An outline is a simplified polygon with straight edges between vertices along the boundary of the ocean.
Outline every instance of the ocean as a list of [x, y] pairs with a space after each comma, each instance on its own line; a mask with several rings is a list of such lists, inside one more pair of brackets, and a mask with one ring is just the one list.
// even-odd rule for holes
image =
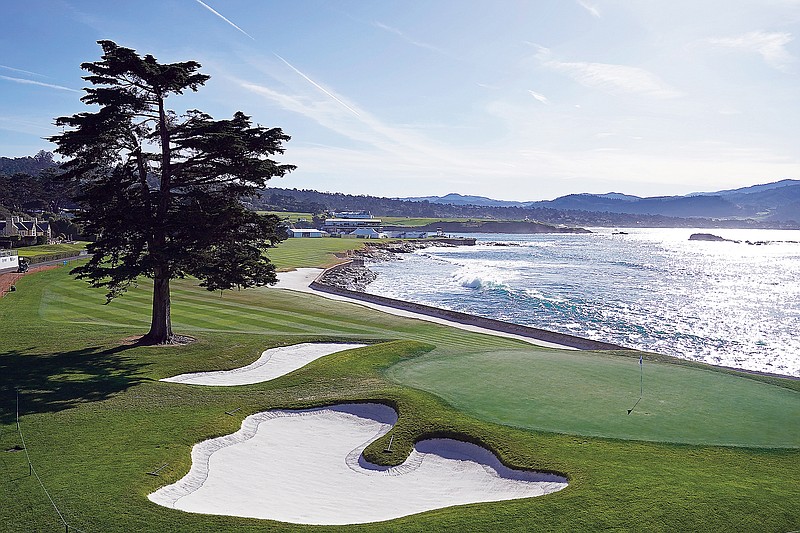
[[[520, 235], [477, 234], [465, 236], [478, 238], [476, 246], [431, 247], [403, 256], [402, 260], [368, 264], [379, 276], [366, 290], [370, 293], [411, 301], [712, 364], [800, 377], [800, 231], [768, 230], [619, 229], [593, 228], [591, 234], [554, 234]], [[709, 232], [737, 242], [689, 241], [690, 234]]]

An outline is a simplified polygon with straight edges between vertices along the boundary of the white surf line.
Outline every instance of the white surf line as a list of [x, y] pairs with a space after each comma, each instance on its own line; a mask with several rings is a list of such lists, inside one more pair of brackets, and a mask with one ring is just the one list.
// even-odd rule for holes
[[398, 417], [394, 410], [382, 404], [342, 404], [329, 407], [295, 411], [277, 410], [254, 414], [246, 418], [236, 433], [198, 443], [192, 448], [192, 465], [188, 474], [174, 484], [163, 487], [147, 496], [150, 500], [160, 505], [189, 512], [269, 519], [298, 524], [341, 525], [384, 521], [449, 506], [541, 496], [567, 487], [566, 478], [550, 474], [510, 469], [502, 465], [494, 454], [476, 445], [449, 439], [430, 439], [417, 443], [408, 460], [399, 466], [386, 469], [366, 462], [361, 453], [367, 445], [390, 430]]
[[577, 348], [515, 334], [502, 332], [432, 316], [356, 299], [315, 290], [308, 286], [325, 270], [317, 268], [301, 268], [294, 271], [278, 273], [279, 282], [272, 288], [291, 290], [313, 294], [334, 300], [343, 301], [360, 305], [397, 316], [422, 320], [473, 332], [520, 340], [537, 346], [569, 350], [578, 350]]
[[218, 371], [189, 373], [161, 379], [160, 381], [213, 386], [232, 386], [259, 383], [275, 379], [300, 368], [319, 358], [342, 351], [367, 346], [363, 344], [316, 343], [303, 343], [294, 345], [274, 348], [264, 351], [256, 361], [246, 366], [230, 370]]

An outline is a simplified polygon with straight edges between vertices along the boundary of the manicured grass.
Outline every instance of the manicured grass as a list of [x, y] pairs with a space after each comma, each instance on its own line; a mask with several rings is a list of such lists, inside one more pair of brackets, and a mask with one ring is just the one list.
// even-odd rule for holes
[[18, 248], [17, 250], [20, 257], [35, 258], [41, 256], [66, 252], [74, 252], [76, 256], [81, 251], [85, 249], [87, 242], [80, 241], [75, 243], [63, 244], [53, 244], [41, 245]]
[[[738, 376], [673, 363], [646, 361], [640, 371], [637, 359], [595, 353], [516, 349], [512, 351], [472, 352], [455, 355], [430, 355], [405, 362], [390, 369], [389, 375], [398, 382], [433, 392], [458, 409], [483, 419], [519, 427], [566, 433], [629, 439], [743, 446], [800, 447], [800, 392]], [[643, 385], [644, 395], [637, 405]], [[627, 409], [637, 406], [628, 416]]]
[[329, 267], [343, 260], [335, 258], [335, 254], [341, 254], [349, 250], [359, 249], [364, 246], [364, 241], [360, 239], [332, 238], [289, 238], [269, 250], [267, 255], [279, 270], [286, 270], [305, 267]]
[[[84, 531], [261, 531], [334, 530], [256, 520], [184, 513], [151, 504], [145, 495], [187, 473], [192, 445], [203, 439], [235, 432], [244, 416], [270, 408], [308, 407], [345, 401], [372, 400], [394, 405], [400, 413], [391, 454], [382, 454], [388, 435], [365, 452], [375, 462], [399, 463], [415, 441], [430, 436], [451, 436], [484, 444], [512, 466], [550, 470], [569, 475], [570, 487], [547, 497], [443, 509], [390, 522], [352, 527], [357, 531], [504, 531], [508, 530], [577, 531], [622, 530], [675, 531], [792, 531], [800, 528], [800, 449], [723, 447], [620, 440], [515, 428], [479, 419], [435, 395], [384, 378], [435, 361], [453, 368], [451, 380], [469, 387], [481, 380], [463, 374], [469, 363], [487, 372], [489, 355], [497, 353], [503, 372], [521, 373], [532, 358], [560, 360], [576, 369], [597, 359], [593, 371], [613, 383], [618, 370], [628, 386], [628, 365], [634, 365], [634, 392], [638, 393], [637, 362], [632, 357], [578, 354], [532, 348], [517, 341], [453, 330], [442, 326], [378, 313], [362, 307], [269, 288], [219, 294], [198, 289], [189, 279], [174, 282], [173, 305], [176, 329], [199, 339], [193, 345], [169, 347], [130, 347], [119, 340], [146, 331], [150, 293], [148, 282], [105, 307], [101, 293], [69, 278], [64, 268], [22, 277], [17, 291], [0, 300], [0, 527], [9, 531], [65, 531], [35, 476], [29, 476], [24, 451], [6, 452], [22, 445], [14, 424], [17, 390], [20, 398], [21, 427], [35, 469], [70, 524]], [[247, 386], [216, 388], [157, 382], [159, 378], [190, 371], [234, 368], [251, 362], [267, 347], [307, 341], [336, 339], [366, 341], [375, 345], [328, 356], [275, 381]], [[577, 393], [586, 401], [563, 408], [563, 417], [579, 417], [596, 393], [577, 388], [585, 373], [572, 384], [552, 388], [542, 376], [537, 384], [567, 403]], [[707, 372], [676, 364], [675, 385], [698, 395], [692, 380]], [[795, 387], [794, 381], [736, 378], [766, 387], [778, 398]], [[513, 398], [498, 385], [483, 389], [490, 396]], [[732, 402], [746, 387], [722, 385]], [[541, 371], [563, 379], [568, 373], [546, 364]], [[540, 399], [532, 386], [519, 405]], [[796, 408], [796, 402], [774, 402], [776, 411]], [[158, 477], [146, 473], [166, 464]], [[233, 417], [224, 413], [239, 408]]]

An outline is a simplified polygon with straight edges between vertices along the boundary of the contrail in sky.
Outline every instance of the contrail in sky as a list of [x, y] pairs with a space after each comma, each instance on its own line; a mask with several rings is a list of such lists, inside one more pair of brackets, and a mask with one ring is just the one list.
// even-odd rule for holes
[[198, 3], [226, 22], [237, 30], [251, 39], [255, 41], [255, 39], [241, 28], [234, 23], [230, 20], [208, 5], [201, 0], [196, 0], [197, 4]]
[[80, 93], [82, 91], [58, 85], [45, 83], [31, 80], [0, 75], [0, 79], [4, 79], [5, 80], [23, 84], [28, 84], [68, 91]]
[[16, 68], [4, 65], [0, 65], [0, 68], [12, 71], [31, 75], [45, 77], [45, 78], [48, 76], [34, 72]]
[[354, 114], [360, 118], [359, 113], [345, 103], [334, 95], [307, 76], [282, 57], [276, 53], [273, 54], [299, 75], [301, 76], [318, 89], [341, 105]]

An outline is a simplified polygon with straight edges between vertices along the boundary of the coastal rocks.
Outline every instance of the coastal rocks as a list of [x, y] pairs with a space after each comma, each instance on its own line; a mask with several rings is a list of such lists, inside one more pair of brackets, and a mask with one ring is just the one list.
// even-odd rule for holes
[[367, 286], [377, 278], [377, 274], [365, 266], [365, 262], [381, 262], [398, 260], [402, 259], [402, 255], [432, 246], [451, 247], [456, 245], [450, 243], [434, 240], [409, 240], [411, 241], [366, 244], [362, 249], [353, 251], [349, 255], [351, 262], [328, 270], [318, 283], [343, 289], [360, 292], [364, 292]]
[[411, 241], [366, 244], [362, 249], [352, 252], [352, 256], [366, 261], [375, 262], [381, 262], [401, 259], [403, 254], [414, 253], [412, 252], [432, 246], [445, 247], [451, 247], [455, 245], [449, 243], [433, 240], [415, 240]]
[[713, 234], [707, 233], [696, 233], [689, 236], [689, 241], [701, 241], [724, 242], [732, 242], [739, 243], [740, 241], [729, 240], [719, 236]]
[[376, 273], [363, 266], [363, 263], [356, 265], [351, 263], [346, 265], [328, 270], [319, 282], [326, 285], [363, 293], [367, 286], [377, 278]]

